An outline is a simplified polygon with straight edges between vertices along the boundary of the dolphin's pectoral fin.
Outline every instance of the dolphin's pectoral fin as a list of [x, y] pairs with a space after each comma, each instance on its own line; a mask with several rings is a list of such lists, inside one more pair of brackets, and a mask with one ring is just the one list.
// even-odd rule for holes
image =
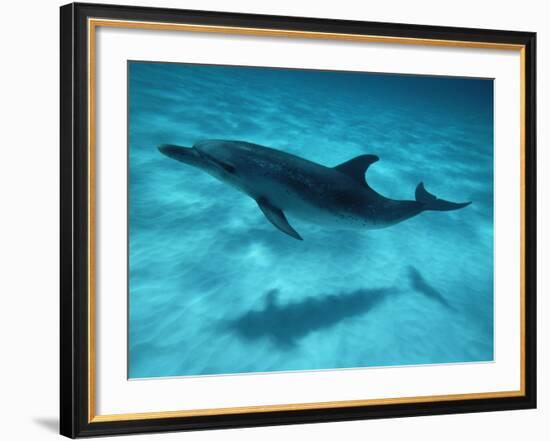
[[363, 184], [366, 184], [365, 178], [365, 174], [369, 166], [373, 163], [379, 160], [378, 156], [374, 155], [360, 155], [333, 168], [345, 174]]
[[299, 240], [303, 240], [302, 238], [293, 228], [288, 222], [282, 210], [270, 204], [268, 200], [264, 198], [260, 198], [256, 200], [258, 205], [266, 217], [276, 228], [294, 238]]

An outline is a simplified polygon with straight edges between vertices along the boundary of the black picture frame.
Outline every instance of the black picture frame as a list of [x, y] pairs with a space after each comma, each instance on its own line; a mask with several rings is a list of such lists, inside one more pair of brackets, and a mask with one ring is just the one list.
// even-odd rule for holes
[[[536, 404], [536, 33], [524, 32], [321, 19], [107, 5], [74, 3], [60, 7], [60, 148], [60, 315], [60, 433], [71, 438], [79, 437], [136, 433], [243, 427], [427, 415], [535, 408]], [[90, 17], [104, 19], [221, 26], [343, 34], [383, 36], [444, 41], [489, 43], [521, 46], [524, 53], [524, 226], [524, 395], [498, 397], [375, 405], [225, 414], [108, 421], [94, 421], [90, 408], [89, 383], [89, 283], [88, 249], [89, 213], [88, 138], [89, 134], [88, 105], [88, 44], [87, 21]]]

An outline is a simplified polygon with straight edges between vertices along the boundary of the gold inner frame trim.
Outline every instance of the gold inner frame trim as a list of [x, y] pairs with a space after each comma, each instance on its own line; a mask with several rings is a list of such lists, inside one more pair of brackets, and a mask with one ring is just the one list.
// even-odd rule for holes
[[356, 400], [291, 404], [277, 405], [255, 406], [228, 408], [206, 409], [183, 411], [169, 411], [138, 413], [103, 415], [95, 416], [91, 422], [100, 422], [134, 420], [155, 419], [198, 416], [260, 412], [268, 412], [286, 410], [328, 409], [332, 408], [349, 407], [356, 407], [368, 405], [379, 405], [434, 402], [462, 400], [462, 399], [508, 397], [519, 396], [524, 395], [519, 391], [506, 391], [499, 392], [472, 394], [462, 394], [431, 396], [403, 397], [399, 398], [387, 398], [364, 400]]
[[[525, 224], [525, 108], [526, 104], [525, 83], [525, 45], [484, 42], [414, 38], [338, 33], [329, 33], [287, 30], [240, 27], [114, 20], [88, 18], [88, 207], [88, 383], [88, 422], [92, 423], [217, 415], [352, 407], [382, 405], [436, 402], [525, 396]], [[95, 46], [96, 30], [98, 26], [136, 29], [178, 31], [231, 34], [256, 36], [321, 39], [377, 43], [489, 49], [518, 51], [520, 55], [520, 218], [520, 369], [520, 390], [490, 392], [374, 399], [282, 404], [238, 407], [100, 415], [96, 415], [95, 357], [96, 353], [95, 334], [96, 313], [95, 308], [95, 179], [95, 112], [96, 106], [95, 79], [96, 56]]]

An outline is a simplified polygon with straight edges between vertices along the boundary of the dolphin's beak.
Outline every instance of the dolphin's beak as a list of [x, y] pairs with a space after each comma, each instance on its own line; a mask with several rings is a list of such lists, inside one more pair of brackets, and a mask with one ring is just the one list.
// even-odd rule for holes
[[192, 165], [199, 165], [202, 160], [196, 149], [187, 147], [180, 146], [169, 144], [163, 144], [158, 146], [158, 150], [163, 154], [175, 160], [186, 163]]
[[174, 159], [183, 154], [187, 151], [193, 149], [189, 148], [170, 144], [163, 144], [158, 146], [158, 150], [165, 155]]

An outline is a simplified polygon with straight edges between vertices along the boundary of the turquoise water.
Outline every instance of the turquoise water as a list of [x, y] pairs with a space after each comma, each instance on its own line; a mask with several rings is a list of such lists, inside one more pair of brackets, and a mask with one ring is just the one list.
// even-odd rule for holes
[[[129, 62], [129, 378], [133, 378], [488, 361], [493, 359], [493, 80], [256, 68]], [[208, 138], [245, 140], [289, 152], [326, 166], [333, 166], [364, 153], [377, 154], [381, 159], [368, 170], [368, 183], [378, 192], [394, 199], [414, 199], [415, 186], [423, 180], [429, 192], [452, 201], [474, 201], [469, 207], [451, 212], [428, 212], [384, 230], [347, 231], [325, 228], [289, 217], [289, 221], [305, 240], [298, 241], [273, 228], [251, 198], [220, 182], [204, 172], [161, 155], [156, 146], [166, 143], [188, 146]]]

